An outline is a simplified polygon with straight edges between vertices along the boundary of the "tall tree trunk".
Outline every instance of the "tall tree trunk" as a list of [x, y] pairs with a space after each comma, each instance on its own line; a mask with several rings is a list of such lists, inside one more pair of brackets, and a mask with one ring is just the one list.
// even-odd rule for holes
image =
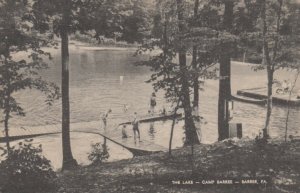
[[5, 117], [4, 124], [5, 134], [5, 138], [8, 154], [8, 156], [11, 148], [10, 147], [9, 130], [8, 127], [8, 123], [9, 117], [8, 119], [9, 115], [9, 112], [6, 112]]
[[[172, 122], [170, 137], [169, 144], [169, 156], [171, 156], [172, 152], [172, 146], [173, 134], [176, 121], [176, 116], [174, 116]], [[174, 114], [176, 114], [179, 106], [180, 100], [181, 99], [178, 99], [177, 104], [174, 111]]]
[[[195, 76], [194, 81], [194, 86], [193, 84], [194, 90], [194, 98], [193, 105], [194, 107], [199, 110], [199, 85], [198, 76]], [[198, 53], [197, 46], [193, 46], [192, 61], [193, 68], [196, 72], [197, 66], [197, 55]], [[195, 0], [194, 9], [194, 18], [195, 20], [198, 14], [199, 0]]]
[[[218, 112], [218, 131], [219, 135], [218, 140], [220, 141], [225, 139], [229, 137], [229, 116], [228, 102], [231, 98], [231, 56], [230, 52], [227, 51], [230, 45], [222, 45], [222, 50], [223, 50], [220, 56], [220, 72], [219, 89]], [[232, 26], [233, 16], [233, 9], [234, 5], [232, 1], [226, 1], [225, 4], [224, 20], [223, 21], [224, 28], [228, 31], [230, 31]]]
[[[181, 76], [181, 86], [182, 86], [180, 95], [182, 98], [182, 104], [184, 108], [185, 120], [185, 131], [186, 139], [184, 144], [187, 145], [200, 144], [195, 127], [194, 121], [192, 115], [192, 110], [190, 100], [189, 84], [188, 79], [188, 71], [186, 63], [186, 53], [184, 49], [185, 48], [180, 48], [179, 54], [179, 61]], [[178, 26], [179, 30], [179, 34], [184, 32], [184, 25], [183, 8], [183, 4], [182, 0], [177, 0], [178, 21], [179, 22]]]
[[71, 149], [70, 134], [70, 115], [69, 92], [69, 59], [68, 36], [68, 27], [67, 27], [69, 22], [68, 17], [69, 19], [69, 13], [68, 6], [69, 2], [70, 1], [66, 0], [66, 2], [62, 21], [63, 27], [61, 31], [61, 46], [62, 68], [62, 83], [61, 87], [62, 91], [62, 138], [63, 160], [63, 165], [62, 170], [69, 169], [75, 168], [73, 167], [77, 165], [76, 161], [73, 157]]
[[267, 68], [268, 83], [267, 90], [267, 111], [266, 115], [265, 126], [263, 132], [263, 136], [264, 138], [268, 138], [269, 136], [269, 129], [270, 121], [272, 110], [272, 102], [273, 96], [272, 98], [273, 88], [273, 76], [274, 72], [271, 69]]
[[[10, 99], [11, 95], [10, 90], [10, 78], [8, 70], [6, 73], [7, 87], [5, 92], [4, 90], [4, 115], [4, 123], [5, 141], [8, 153], [8, 157], [9, 156], [11, 147], [10, 146], [9, 127], [8, 127], [10, 115], [11, 108], [10, 105]], [[4, 65], [6, 65], [8, 69], [8, 67], [8, 61], [6, 56], [4, 60]], [[6, 48], [8, 54], [9, 52], [7, 47], [7, 49]]]
[[268, 81], [267, 90], [267, 108], [265, 124], [263, 131], [263, 136], [264, 138], [268, 138], [269, 134], [269, 126], [272, 109], [272, 88], [273, 78], [273, 74], [271, 71], [271, 63], [269, 55], [269, 51], [267, 42], [266, 38], [267, 34], [266, 7], [266, 1], [264, 0], [262, 2], [261, 16], [262, 20], [262, 25], [263, 45], [263, 64], [266, 64], [267, 66], [267, 77]]
[[273, 87], [273, 78], [275, 69], [275, 65], [274, 61], [276, 60], [277, 55], [279, 38], [278, 38], [280, 31], [280, 24], [282, 13], [282, 8], [283, 2], [282, 0], [278, 0], [279, 6], [279, 8], [277, 12], [276, 31], [275, 41], [273, 51], [273, 56], [271, 60], [269, 47], [268, 45], [267, 34], [268, 30], [267, 28], [266, 7], [266, 0], [263, 0], [262, 3], [261, 15], [262, 21], [262, 25], [263, 47], [263, 62], [266, 63], [267, 67], [268, 86], [267, 91], [267, 109], [265, 126], [263, 130], [263, 137], [266, 139], [270, 137], [269, 134], [269, 130], [270, 122], [272, 111], [272, 105], [273, 97], [272, 99]]
[[291, 104], [292, 93], [296, 85], [298, 78], [300, 74], [300, 70], [299, 67], [295, 76], [294, 81], [292, 85], [292, 87], [289, 92], [289, 96], [288, 105], [287, 113], [285, 123], [285, 142], [287, 142], [287, 140], [288, 126], [290, 111], [291, 106], [290, 102]]
[[218, 129], [219, 135], [219, 141], [223, 140], [229, 137], [229, 116], [228, 101], [229, 101], [231, 97], [230, 74], [231, 68], [230, 61], [230, 57], [227, 56], [229, 55], [222, 55], [220, 59], [220, 73], [219, 88], [219, 92], [218, 113], [218, 125], [219, 131]]
[[[199, 106], [199, 85], [198, 76], [195, 76], [193, 84], [194, 94], [193, 100], [194, 99], [193, 103], [193, 107], [197, 108], [198, 110]], [[197, 66], [197, 61], [196, 63], [197, 57], [197, 46], [193, 46], [193, 57], [192, 62], [193, 68], [196, 72]]]
[[9, 156], [11, 147], [10, 147], [9, 130], [8, 125], [10, 113], [10, 106], [9, 101], [10, 97], [10, 93], [6, 93], [5, 104], [5, 109], [4, 113], [5, 111], [4, 123], [5, 139], [6, 144], [8, 153], [8, 157]]

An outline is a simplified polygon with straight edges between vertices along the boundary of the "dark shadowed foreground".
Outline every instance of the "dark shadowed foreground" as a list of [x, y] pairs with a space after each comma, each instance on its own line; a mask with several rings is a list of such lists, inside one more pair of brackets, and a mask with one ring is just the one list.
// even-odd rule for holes
[[[273, 140], [267, 143], [263, 140], [243, 140], [239, 141], [229, 140], [211, 145], [199, 145], [195, 146], [195, 153], [193, 159], [190, 153], [190, 146], [172, 151], [173, 156], [169, 157], [167, 153], [154, 154], [150, 156], [136, 157], [132, 159], [98, 165], [84, 167], [80, 167], [75, 171], [64, 172], [59, 174], [59, 192], [71, 193], [126, 192], [130, 193], [135, 192], [199, 192], [207, 193], [226, 192], [249, 192], [253, 193], [264, 192], [271, 193], [284, 192], [300, 192], [300, 175], [299, 177], [300, 167], [300, 141], [293, 140], [286, 143], [279, 141]], [[203, 185], [202, 179], [210, 180], [225, 179], [238, 179], [241, 183], [241, 179], [265, 179], [268, 184], [259, 184], [217, 185]], [[188, 180], [195, 180], [193, 185], [188, 184], [182, 185]], [[181, 185], [176, 185], [171, 182], [180, 181]], [[197, 180], [201, 184], [194, 184]]]

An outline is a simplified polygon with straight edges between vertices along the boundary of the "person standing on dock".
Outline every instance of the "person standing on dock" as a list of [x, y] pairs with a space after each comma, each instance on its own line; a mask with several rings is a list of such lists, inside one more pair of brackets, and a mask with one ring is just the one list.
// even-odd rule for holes
[[153, 115], [155, 111], [156, 101], [156, 96], [155, 92], [153, 92], [150, 98], [150, 111], [152, 115]]
[[107, 120], [109, 113], [113, 112], [112, 111], [110, 108], [106, 113], [102, 114], [102, 117], [101, 117], [103, 124], [103, 128], [106, 129], [107, 124]]
[[132, 123], [133, 127], [134, 137], [135, 142], [136, 140], [136, 131], [138, 133], [138, 137], [140, 142], [140, 135], [139, 126], [139, 122], [137, 116], [137, 112], [135, 112], [134, 115], [134, 119]]

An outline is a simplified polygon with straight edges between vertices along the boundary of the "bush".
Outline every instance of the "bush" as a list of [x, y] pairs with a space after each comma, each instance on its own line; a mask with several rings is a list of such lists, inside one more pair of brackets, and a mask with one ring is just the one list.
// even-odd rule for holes
[[92, 163], [94, 165], [100, 164], [104, 161], [105, 161], [109, 158], [109, 154], [108, 149], [106, 143], [103, 144], [99, 143], [94, 143], [96, 144], [91, 144], [92, 151], [91, 152], [88, 156], [88, 158]]
[[42, 149], [41, 145], [35, 147], [30, 144], [32, 140], [25, 143], [20, 142], [17, 147], [12, 147], [8, 154], [7, 150], [1, 148], [1, 150], [5, 152], [1, 155], [3, 160], [0, 163], [0, 186], [3, 192], [8, 193], [34, 193], [51, 192], [55, 192], [56, 185], [55, 183], [56, 175], [51, 166], [49, 160], [45, 158], [42, 154]]

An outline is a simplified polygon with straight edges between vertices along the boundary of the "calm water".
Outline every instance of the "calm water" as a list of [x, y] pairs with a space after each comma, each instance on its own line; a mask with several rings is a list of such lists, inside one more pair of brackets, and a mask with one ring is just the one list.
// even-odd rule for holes
[[[140, 115], [147, 114], [150, 96], [152, 89], [151, 85], [144, 83], [151, 75], [150, 70], [144, 67], [137, 67], [133, 63], [148, 56], [134, 57], [132, 51], [107, 51], [85, 50], [73, 45], [69, 47], [71, 56], [70, 81], [71, 128], [97, 128], [101, 126], [100, 115], [111, 107], [113, 111], [108, 120], [109, 126], [114, 126], [122, 121], [130, 119], [135, 111]], [[26, 117], [12, 117], [10, 124], [12, 132], [33, 128], [37, 129], [60, 128], [61, 118], [61, 102], [57, 101], [50, 107], [45, 105], [44, 98], [38, 91], [29, 90], [15, 94], [27, 113]], [[202, 127], [202, 143], [214, 143], [217, 139], [217, 102], [218, 80], [207, 80], [200, 98], [200, 113], [208, 123]], [[263, 126], [265, 118], [265, 107], [235, 102], [234, 107], [234, 117], [233, 122], [243, 123], [243, 136], [254, 137]], [[232, 70], [232, 92], [235, 93], [237, 89], [266, 86], [265, 71], [256, 72], [252, 71], [250, 66], [233, 63]], [[91, 134], [71, 133], [74, 157], [82, 164], [88, 163], [87, 158], [91, 143], [99, 142], [103, 140], [100, 136]], [[156, 122], [152, 128], [149, 124], [141, 124], [141, 137], [167, 147], [170, 133], [171, 121], [165, 122]], [[61, 164], [61, 135], [53, 135], [36, 138], [34, 142], [43, 144], [44, 153], [52, 162], [55, 168], [59, 168]], [[279, 137], [284, 135], [286, 107], [275, 106], [273, 110], [271, 136]], [[47, 71], [42, 72], [43, 77], [60, 85], [61, 75], [60, 55], [59, 50], [51, 50], [54, 59]], [[297, 135], [299, 131], [300, 108], [292, 108], [290, 113], [289, 134]], [[111, 155], [110, 161], [128, 158], [132, 156], [129, 152], [112, 143], [108, 143]], [[173, 144], [174, 148], [181, 146], [183, 141], [182, 123], [178, 123], [175, 129]], [[280, 80], [293, 79], [293, 72], [281, 71], [275, 77]], [[157, 97], [158, 109], [164, 107], [169, 108], [171, 104], [167, 104], [163, 98], [163, 93], [159, 92]], [[124, 113], [123, 107], [126, 103], [129, 107], [128, 113]], [[300, 89], [298, 81], [296, 90]], [[120, 76], [124, 77], [120, 83]]]

